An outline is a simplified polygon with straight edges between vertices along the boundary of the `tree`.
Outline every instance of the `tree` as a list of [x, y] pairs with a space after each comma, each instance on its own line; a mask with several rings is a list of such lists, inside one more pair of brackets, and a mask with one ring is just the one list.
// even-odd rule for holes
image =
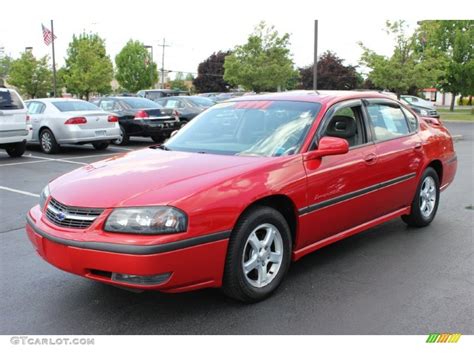
[[394, 22], [387, 21], [386, 33], [395, 37], [395, 45], [392, 55], [388, 57], [378, 54], [367, 48], [360, 42], [363, 52], [361, 59], [361, 63], [371, 69], [368, 78], [375, 86], [384, 88], [394, 92], [399, 96], [410, 91], [417, 91], [422, 88], [431, 87], [437, 83], [444, 71], [445, 63], [444, 58], [436, 53], [426, 53], [426, 57], [422, 57], [416, 52], [414, 37], [406, 35], [406, 26], [403, 20]]
[[30, 98], [45, 97], [51, 91], [52, 83], [52, 73], [48, 63], [48, 59], [47, 55], [37, 60], [29, 50], [22, 53], [21, 58], [14, 60], [11, 64], [8, 80], [9, 84], [15, 86], [21, 93], [23, 95]]
[[185, 78], [185, 81], [193, 81], [194, 79], [194, 77], [192, 73], [188, 73]]
[[158, 78], [157, 67], [156, 63], [152, 62], [150, 54], [141, 42], [137, 41], [129, 40], [119, 53], [115, 58], [116, 67], [117, 71], [115, 76], [120, 85], [127, 91], [132, 92], [136, 92], [143, 89], [153, 87]]
[[[362, 81], [363, 80], [357, 72], [356, 67], [351, 65], [345, 66], [343, 63], [344, 60], [340, 58], [334, 53], [328, 50], [319, 57], [317, 67], [317, 77], [318, 75], [317, 86], [319, 90], [351, 90], [357, 88]], [[299, 70], [301, 80], [300, 89], [313, 89], [313, 71], [314, 65], [310, 65], [310, 66], [299, 68]]]
[[273, 26], [268, 27], [263, 21], [255, 29], [255, 31], [249, 36], [246, 44], [240, 46], [236, 46], [232, 54], [225, 58], [224, 69], [225, 67], [224, 79], [234, 85], [241, 85], [246, 89], [258, 92], [265, 91], [273, 91], [286, 88], [288, 83], [294, 78], [298, 76], [298, 72], [296, 71], [290, 54], [289, 45], [289, 40], [290, 36], [286, 33], [280, 36]]
[[230, 83], [224, 80], [224, 64], [226, 56], [230, 55], [231, 51], [224, 52], [220, 51], [211, 55], [205, 60], [199, 64], [197, 77], [193, 80], [193, 84], [197, 92], [203, 93], [206, 92], [227, 92], [230, 87], [232, 87]]
[[183, 77], [184, 79], [184, 76], [182, 72], [177, 72], [174, 80], [170, 81], [170, 85], [171, 89], [178, 90], [188, 90], [188, 88], [185, 83]]
[[10, 56], [6, 55], [0, 58], [0, 78], [5, 79], [7, 78], [9, 73], [11, 64], [13, 60]]
[[442, 76], [438, 86], [445, 91], [453, 93], [450, 108], [453, 112], [456, 95], [467, 96], [474, 94], [474, 20], [428, 20], [421, 22], [416, 34], [417, 49], [423, 56], [427, 53], [434, 53], [445, 58], [445, 72]]
[[96, 34], [86, 34], [84, 33], [78, 36], [74, 35], [67, 51], [67, 56], [65, 60], [64, 81], [68, 92], [75, 94], [82, 98], [88, 100], [91, 93], [105, 94], [111, 91], [111, 82], [113, 78], [113, 67], [110, 59], [106, 52], [105, 45], [105, 41]]

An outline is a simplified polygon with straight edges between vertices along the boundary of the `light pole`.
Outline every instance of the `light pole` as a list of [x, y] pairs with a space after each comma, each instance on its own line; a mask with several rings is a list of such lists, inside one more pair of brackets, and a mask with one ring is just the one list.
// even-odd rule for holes
[[315, 20], [314, 26], [314, 56], [313, 75], [313, 90], [317, 91], [317, 64], [318, 58], [317, 58], [318, 38], [318, 20]]
[[154, 86], [153, 79], [153, 65], [152, 67], [153, 61], [153, 46], [149, 45], [145, 45], [143, 46], [147, 49], [150, 49], [151, 60], [149, 66], [150, 64], [150, 83], [152, 90]]

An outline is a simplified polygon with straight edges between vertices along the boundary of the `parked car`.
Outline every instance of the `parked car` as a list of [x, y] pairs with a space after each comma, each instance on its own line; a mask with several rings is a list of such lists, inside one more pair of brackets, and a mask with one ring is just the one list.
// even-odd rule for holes
[[122, 145], [127, 145], [131, 136], [151, 137], [156, 142], [160, 142], [164, 139], [170, 136], [170, 133], [182, 127], [176, 110], [166, 108], [151, 100], [139, 97], [106, 97], [99, 100], [98, 105], [104, 110], [111, 112], [119, 118], [120, 130], [120, 138], [114, 141], [115, 144]]
[[199, 114], [215, 104], [216, 102], [207, 98], [198, 96], [173, 96], [155, 100], [156, 102], [166, 108], [174, 109], [178, 112], [179, 116], [181, 122], [186, 123], [188, 122]]
[[156, 100], [162, 98], [162, 97], [177, 96], [188, 96], [190, 95], [188, 91], [179, 90], [165, 89], [151, 89], [149, 90], [141, 90], [137, 92], [137, 96], [145, 98], [152, 100]]
[[15, 90], [2, 87], [0, 87], [0, 149], [5, 149], [9, 156], [14, 157], [19, 157], [23, 155], [26, 149], [26, 142], [32, 138], [32, 130], [29, 117], [24, 103], [21, 97]]
[[209, 287], [221, 287], [228, 296], [247, 302], [258, 301], [270, 295], [281, 283], [291, 263], [320, 248], [400, 216], [409, 226], [426, 227], [435, 219], [441, 192], [452, 183], [457, 169], [457, 159], [450, 133], [439, 120], [419, 117], [401, 103], [378, 93], [345, 93], [325, 95], [314, 92], [294, 95], [290, 93], [244, 97], [211, 107], [184, 127], [164, 144], [115, 157], [80, 168], [54, 180], [43, 189], [39, 203], [28, 212], [26, 230], [30, 240], [43, 258], [60, 269], [108, 284], [138, 289], [180, 292]]
[[435, 107], [433, 103], [415, 96], [405, 95], [401, 95], [399, 99], [410, 106], [412, 110], [419, 114], [419, 115], [427, 117], [440, 118], [440, 116]]
[[92, 144], [96, 150], [104, 150], [109, 146], [110, 142], [120, 137], [120, 128], [118, 122], [118, 117], [102, 110], [95, 105], [86, 101], [75, 99], [50, 98], [48, 99], [34, 99], [26, 101], [28, 111], [32, 121], [33, 133], [31, 143], [38, 143], [44, 153], [51, 154], [58, 153], [60, 149], [60, 144]]

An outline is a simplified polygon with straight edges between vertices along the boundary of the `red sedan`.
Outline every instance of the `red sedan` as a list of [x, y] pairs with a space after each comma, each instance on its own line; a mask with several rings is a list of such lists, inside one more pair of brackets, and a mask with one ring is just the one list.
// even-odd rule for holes
[[187, 291], [208, 287], [222, 287], [228, 296], [247, 302], [260, 300], [272, 293], [282, 281], [291, 263], [322, 247], [399, 216], [410, 226], [425, 227], [434, 219], [442, 192], [453, 180], [458, 164], [450, 134], [438, 119], [419, 117], [401, 103], [380, 94], [348, 92], [333, 93], [297, 92], [262, 96], [244, 97], [216, 105], [195, 118], [166, 143], [87, 165], [53, 180], [42, 192], [40, 202], [28, 212], [26, 231], [37, 252], [48, 262], [61, 269], [93, 280], [124, 287], [171, 292]]

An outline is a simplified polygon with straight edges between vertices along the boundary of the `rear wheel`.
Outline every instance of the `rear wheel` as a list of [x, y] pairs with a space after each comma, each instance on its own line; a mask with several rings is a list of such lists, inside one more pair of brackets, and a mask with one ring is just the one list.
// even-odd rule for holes
[[275, 291], [282, 281], [290, 265], [291, 247], [291, 233], [285, 218], [277, 211], [268, 207], [256, 207], [243, 214], [233, 231], [229, 243], [224, 275], [223, 290], [229, 297], [245, 302], [254, 302], [262, 300]]
[[130, 138], [128, 134], [127, 134], [125, 130], [121, 125], [120, 128], [120, 138], [117, 139], [113, 141], [113, 144], [118, 145], [127, 145], [129, 142]]
[[156, 143], [162, 143], [165, 138], [163, 135], [154, 135], [150, 137], [152, 138], [152, 140]]
[[54, 154], [58, 152], [60, 148], [60, 146], [57, 142], [55, 138], [53, 132], [48, 129], [43, 129], [40, 134], [40, 145], [43, 152], [47, 154]]
[[407, 225], [417, 227], [423, 227], [429, 225], [435, 217], [439, 203], [440, 191], [440, 187], [439, 178], [434, 168], [428, 167], [425, 171], [422, 176], [414, 198], [411, 205], [411, 213], [408, 215], [402, 216], [402, 219]]
[[14, 143], [9, 145], [6, 149], [6, 151], [10, 157], [21, 157], [24, 153], [26, 150], [26, 142], [21, 142], [17, 143]]
[[109, 142], [95, 142], [91, 144], [93, 145], [93, 147], [97, 150], [103, 150], [107, 149], [108, 145], [109, 147]]

